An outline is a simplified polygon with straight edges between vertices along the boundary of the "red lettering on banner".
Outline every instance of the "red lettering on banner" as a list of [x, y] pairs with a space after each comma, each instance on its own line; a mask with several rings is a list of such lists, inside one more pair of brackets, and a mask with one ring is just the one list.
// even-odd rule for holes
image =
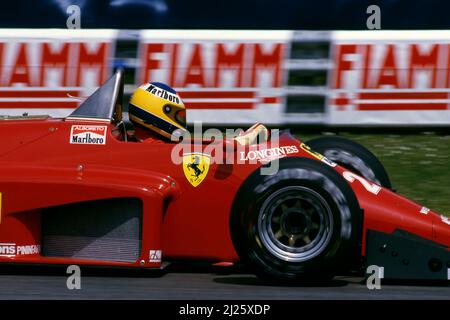
[[171, 45], [172, 49], [171, 63], [170, 68], [170, 79], [169, 84], [170, 86], [174, 86], [175, 82], [175, 76], [177, 68], [178, 58], [178, 48], [179, 44], [175, 44], [177, 43]]
[[254, 44], [254, 52], [252, 70], [252, 75], [251, 86], [257, 86], [257, 70], [263, 68], [274, 68], [275, 73], [273, 78], [272, 85], [273, 87], [277, 87], [281, 86], [280, 67], [282, 58], [282, 54], [283, 44], [274, 44], [272, 52], [268, 53], [264, 53], [261, 44]]
[[[445, 47], [447, 54], [447, 58], [445, 62], [446, 62], [445, 79], [445, 87], [448, 88], [450, 87], [450, 45], [446, 45]], [[444, 45], [443, 45], [440, 47], [444, 49]]]
[[79, 43], [78, 67], [77, 72], [76, 82], [78, 86], [82, 85], [82, 72], [87, 68], [96, 68], [100, 70], [97, 73], [97, 83], [100, 85], [105, 81], [107, 76], [106, 61], [108, 50], [108, 43], [99, 43], [96, 50], [92, 52], [90, 52], [85, 43]]
[[[220, 87], [224, 86], [245, 87], [251, 86], [256, 87], [260, 86], [261, 71], [270, 71], [273, 75], [263, 79], [268, 87], [281, 87], [281, 71], [284, 47], [282, 43], [271, 43], [269, 47], [261, 44], [232, 43], [234, 44], [216, 43], [209, 46], [202, 43], [150, 43], [142, 45], [142, 65], [140, 77], [141, 82], [152, 80], [163, 81], [174, 87], [188, 87], [194, 85], [201, 87]], [[221, 82], [225, 71], [232, 71], [233, 79], [231, 84]], [[245, 77], [245, 70], [249, 70], [248, 78]]]
[[[160, 65], [160, 59], [154, 59], [153, 57], [155, 53], [160, 53], [164, 52], [164, 44], [156, 43], [145, 44], [143, 51], [144, 51], [143, 64], [141, 74], [141, 82], [150, 82], [152, 78], [152, 71], [159, 69]], [[177, 67], [171, 65], [172, 69]]]
[[417, 68], [423, 69], [427, 69], [432, 71], [432, 75], [431, 88], [436, 88], [436, 75], [438, 60], [438, 50], [439, 46], [436, 44], [432, 45], [429, 53], [421, 53], [417, 44], [412, 44], [410, 47], [410, 62], [408, 71], [409, 75], [408, 80], [408, 88], [414, 88], [414, 74]]
[[368, 88], [370, 65], [371, 57], [371, 53], [372, 45], [361, 45], [360, 48], [364, 48], [364, 66], [362, 71], [363, 73], [363, 77], [362, 88]]
[[9, 87], [13, 84], [20, 83], [30, 86], [32, 86], [29, 70], [29, 66], [27, 54], [27, 43], [20, 43], [19, 48], [17, 53], [17, 57], [12, 68], [12, 69], [8, 85]]
[[220, 87], [220, 83], [219, 83], [222, 70], [224, 67], [228, 69], [231, 67], [237, 71], [237, 75], [236, 86], [241, 88], [242, 84], [242, 76], [244, 57], [244, 44], [239, 44], [234, 51], [230, 53], [226, 49], [224, 44], [218, 43], [216, 46], [217, 55], [216, 64], [216, 71], [214, 85], [216, 87]]
[[391, 44], [386, 46], [386, 51], [383, 63], [381, 67], [376, 86], [377, 89], [384, 85], [390, 85], [395, 88], [399, 88], [396, 63], [394, 53], [395, 47]]
[[188, 65], [184, 79], [183, 86], [187, 86], [189, 84], [197, 84], [201, 86], [201, 87], [205, 87], [203, 60], [201, 49], [201, 44], [194, 44], [189, 64]]
[[[387, 85], [393, 88], [413, 88], [422, 86], [426, 86], [430, 88], [435, 88], [443, 86], [450, 87], [450, 72], [449, 68], [450, 62], [450, 49], [438, 44], [410, 44], [406, 45], [402, 44], [383, 43], [365, 45], [345, 44], [337, 45], [335, 49], [336, 54], [334, 60], [335, 63], [332, 82], [332, 89], [340, 89], [350, 85], [343, 82], [344, 74], [348, 71], [352, 71], [359, 72], [360, 77], [352, 77], [351, 81], [361, 80], [358, 87], [362, 89], [379, 88]], [[428, 81], [428, 84], [418, 84], [415, 78], [420, 71], [424, 72], [425, 78], [421, 76], [420, 81]], [[407, 58], [406, 67], [400, 67], [401, 58]], [[379, 48], [384, 50], [380, 50], [381, 55], [375, 55], [374, 51]], [[447, 79], [444, 81], [443, 77], [446, 72]], [[440, 57], [448, 59], [445, 63]], [[407, 52], [403, 51], [406, 47]]]
[[335, 67], [335, 75], [333, 83], [333, 88], [342, 88], [342, 76], [344, 71], [352, 70], [352, 62], [349, 60], [347, 60], [347, 55], [353, 54], [357, 54], [357, 46], [353, 44], [344, 44], [337, 47], [338, 51], [336, 56]]
[[59, 51], [53, 51], [49, 43], [42, 43], [42, 51], [40, 71], [40, 80], [39, 82], [40, 86], [45, 86], [46, 71], [50, 68], [62, 68], [63, 70], [62, 84], [59, 84], [63, 86], [68, 86], [68, 77], [69, 57], [69, 53], [70, 43], [64, 43]]

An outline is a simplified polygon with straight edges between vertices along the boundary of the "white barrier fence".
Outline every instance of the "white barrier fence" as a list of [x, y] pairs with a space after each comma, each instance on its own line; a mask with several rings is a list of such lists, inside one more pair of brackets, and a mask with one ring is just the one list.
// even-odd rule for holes
[[188, 108], [188, 122], [201, 121], [207, 124], [250, 124], [258, 121], [269, 124], [304, 124], [400, 126], [409, 125], [427, 125], [438, 126], [450, 124], [450, 31], [336, 31], [322, 32], [300, 31], [148, 30], [137, 31], [119, 30], [0, 29], [0, 114], [39, 114], [46, 113], [56, 116], [66, 116], [80, 101], [74, 97], [90, 95], [118, 66], [125, 69], [127, 94], [143, 82], [152, 81], [165, 82], [179, 91]]

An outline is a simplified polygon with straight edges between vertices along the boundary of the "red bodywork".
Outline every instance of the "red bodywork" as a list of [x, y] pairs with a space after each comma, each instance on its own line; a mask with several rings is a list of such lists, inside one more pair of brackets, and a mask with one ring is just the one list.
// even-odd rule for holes
[[[235, 163], [241, 154], [231, 150], [232, 154], [225, 152], [224, 159], [234, 159], [235, 164], [224, 164], [212, 163], [203, 181], [195, 188], [186, 178], [182, 163], [172, 162], [172, 153], [180, 148], [179, 144], [159, 141], [149, 137], [139, 142], [124, 141], [120, 128], [114, 121], [102, 119], [69, 117], [64, 119], [22, 117], [24, 119], [0, 120], [0, 185], [1, 201], [0, 224], [0, 262], [54, 264], [80, 264], [137, 267], [161, 267], [161, 262], [150, 258], [150, 250], [162, 250], [162, 260], [201, 260], [215, 262], [235, 262], [239, 259], [233, 246], [230, 233], [230, 211], [237, 192], [247, 177], [261, 167], [262, 163]], [[142, 203], [141, 243], [139, 259], [131, 262], [65, 257], [43, 256], [40, 248], [42, 241], [42, 213], [44, 209], [67, 204], [114, 198], [139, 198]], [[365, 244], [367, 229], [390, 234], [399, 229], [450, 248], [450, 222], [442, 216], [408, 200], [395, 193], [377, 186], [336, 165], [336, 170], [347, 180], [354, 191], [364, 214], [364, 230], [362, 255], [365, 256]], [[300, 145], [300, 141], [287, 133], [281, 134], [277, 146], [268, 144], [262, 148], [289, 147], [289, 157], [304, 157], [324, 161]], [[78, 126], [96, 126], [104, 140], [97, 144], [71, 143]], [[192, 141], [183, 143], [190, 151], [211, 153], [212, 146], [224, 150], [229, 140], [217, 141], [212, 145], [206, 141]], [[117, 94], [120, 75], [109, 82]], [[257, 144], [249, 148], [261, 149]], [[116, 104], [113, 99], [110, 110]], [[248, 148], [244, 153], [244, 159], [248, 154]]]
[[[113, 135], [114, 125], [107, 124], [107, 136], [105, 145], [69, 144], [72, 126], [82, 124], [90, 125], [103, 123], [48, 118], [40, 120], [5, 120], [0, 123], [1, 150], [0, 155], [0, 190], [2, 194], [0, 233], [0, 243], [20, 246], [41, 245], [41, 209], [62, 204], [119, 197], [136, 197], [143, 201], [142, 244], [141, 258], [134, 263], [43, 257], [38, 253], [0, 257], [0, 262], [51, 263], [159, 267], [160, 263], [149, 263], [149, 250], [162, 249], [164, 259], [190, 259], [216, 261], [238, 261], [231, 239], [229, 227], [230, 211], [235, 196], [242, 183], [251, 173], [259, 168], [261, 164], [237, 164], [231, 165], [211, 164], [206, 178], [198, 187], [194, 187], [187, 181], [181, 164], [174, 164], [171, 160], [172, 149], [178, 144], [158, 142], [152, 139], [142, 142], [123, 142]], [[371, 183], [356, 179], [350, 183], [364, 212], [364, 230], [370, 229], [390, 234], [398, 228], [445, 246], [450, 246], [450, 226], [435, 212], [421, 213], [422, 207], [384, 188], [377, 194], [370, 192]], [[296, 146], [299, 151], [288, 156], [316, 158], [300, 147], [300, 141], [286, 134], [281, 136], [278, 146]], [[207, 145], [196, 144], [197, 148], [205, 149]], [[335, 167], [342, 174], [346, 169]]]

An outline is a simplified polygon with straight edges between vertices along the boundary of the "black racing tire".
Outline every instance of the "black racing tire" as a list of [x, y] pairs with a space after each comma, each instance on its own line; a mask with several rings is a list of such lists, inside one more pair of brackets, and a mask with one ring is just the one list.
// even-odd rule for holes
[[261, 175], [259, 170], [252, 173], [240, 188], [233, 203], [230, 220], [231, 233], [234, 246], [242, 262], [246, 264], [262, 279], [283, 284], [321, 280], [328, 280], [341, 271], [346, 272], [360, 260], [363, 216], [356, 197], [349, 185], [334, 169], [319, 161], [306, 158], [291, 157], [279, 159], [279, 171], [274, 175]]
[[387, 172], [383, 165], [373, 153], [357, 142], [343, 138], [334, 136], [332, 137], [321, 137], [311, 140], [306, 143], [311, 149], [321, 154], [330, 160], [347, 169], [360, 175], [368, 180], [376, 183], [384, 187], [392, 190], [392, 185]]

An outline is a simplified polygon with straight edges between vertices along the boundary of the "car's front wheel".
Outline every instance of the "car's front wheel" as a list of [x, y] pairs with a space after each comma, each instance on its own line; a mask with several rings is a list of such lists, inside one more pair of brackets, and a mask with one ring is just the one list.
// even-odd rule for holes
[[239, 190], [232, 209], [231, 226], [233, 241], [240, 258], [251, 266], [260, 277], [281, 282], [324, 278], [328, 278], [341, 271], [346, 270], [359, 254], [362, 228], [362, 215], [355, 195], [343, 178], [333, 169], [318, 161], [302, 158], [286, 158], [280, 160], [279, 173], [271, 176], [261, 176], [258, 170], [248, 178]]

